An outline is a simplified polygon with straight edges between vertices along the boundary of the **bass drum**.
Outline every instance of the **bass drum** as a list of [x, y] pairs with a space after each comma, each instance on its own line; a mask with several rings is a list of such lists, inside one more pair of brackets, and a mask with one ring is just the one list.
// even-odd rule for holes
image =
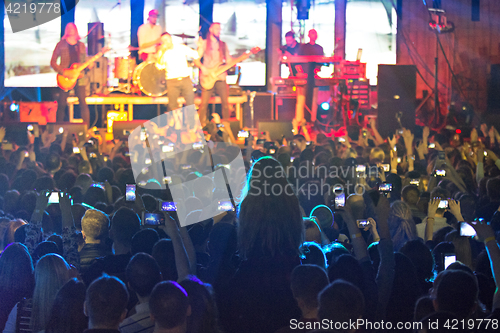
[[133, 82], [145, 95], [157, 97], [165, 95], [167, 91], [166, 78], [166, 74], [165, 70], [161, 70], [157, 69], [155, 62], [144, 62], [139, 65], [136, 68], [133, 75]]

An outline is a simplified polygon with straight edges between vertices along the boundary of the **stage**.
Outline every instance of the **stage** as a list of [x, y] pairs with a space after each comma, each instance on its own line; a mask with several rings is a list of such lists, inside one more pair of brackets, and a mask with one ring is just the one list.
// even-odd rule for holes
[[[157, 97], [141, 96], [137, 96], [122, 94], [112, 94], [114, 95], [102, 96], [92, 96], [86, 97], [86, 103], [89, 105], [119, 105], [119, 111], [124, 111], [128, 113], [128, 120], [130, 121], [134, 119], [134, 105], [168, 105], [168, 97], [166, 96]], [[243, 119], [242, 112], [242, 104], [248, 101], [248, 99], [246, 94], [239, 96], [228, 96], [228, 103], [235, 106], [236, 119], [239, 121], [241, 128]], [[71, 96], [67, 98], [69, 113], [69, 122], [80, 122], [83, 120], [74, 118], [74, 105], [79, 103], [77, 96]], [[221, 99], [219, 96], [215, 96], [210, 99], [209, 103], [212, 105], [221, 103]], [[199, 106], [201, 102], [201, 97], [197, 96], [195, 98], [195, 105]], [[180, 97], [178, 100], [179, 104], [185, 103], [184, 97]]]

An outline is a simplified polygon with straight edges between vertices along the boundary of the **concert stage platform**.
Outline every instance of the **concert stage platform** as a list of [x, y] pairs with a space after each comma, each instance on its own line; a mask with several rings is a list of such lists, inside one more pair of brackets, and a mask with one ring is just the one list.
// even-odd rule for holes
[[[133, 109], [134, 105], [161, 105], [159, 104], [168, 105], [168, 97], [164, 96], [159, 97], [139, 96], [126, 95], [93, 96], [86, 97], [87, 105], [119, 105], [119, 110], [128, 112], [128, 120], [134, 120]], [[242, 118], [242, 104], [248, 101], [247, 94], [240, 96], [229, 96], [228, 100], [229, 104], [235, 106], [236, 117], [239, 122], [242, 127], [243, 116]], [[69, 113], [69, 122], [81, 122], [81, 119], [74, 119], [74, 105], [79, 103], [77, 96], [71, 96], [67, 98]], [[212, 105], [221, 103], [221, 100], [219, 96], [215, 96], [210, 99], [209, 103]], [[199, 106], [201, 102], [201, 97], [197, 96], [195, 98], [195, 105]], [[184, 98], [180, 97], [178, 101], [180, 104], [185, 102]]]

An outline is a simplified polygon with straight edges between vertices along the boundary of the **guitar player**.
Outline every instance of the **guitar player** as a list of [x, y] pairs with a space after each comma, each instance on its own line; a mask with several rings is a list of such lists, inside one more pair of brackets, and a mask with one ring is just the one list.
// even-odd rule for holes
[[[62, 75], [64, 70], [68, 68], [75, 63], [83, 63], [86, 59], [86, 46], [80, 41], [80, 37], [76, 25], [73, 23], [68, 23], [65, 28], [65, 32], [61, 40], [56, 46], [53, 52], [50, 64], [53, 69], [58, 73]], [[79, 100], [80, 110], [83, 122], [90, 126], [90, 118], [89, 109], [85, 101], [86, 95], [86, 77], [79, 79], [74, 89], [75, 93]], [[59, 89], [58, 105], [56, 118], [58, 122], [63, 122], [66, 113], [67, 99], [70, 92]], [[60, 62], [58, 65], [58, 60], [60, 57]]]
[[[221, 64], [230, 62], [232, 58], [227, 47], [226, 43], [220, 40], [221, 27], [219, 23], [216, 22], [211, 24], [206, 40], [199, 42], [198, 53], [202, 60], [200, 69], [201, 71], [200, 76], [209, 75], [209, 70], [217, 67]], [[212, 89], [206, 89], [202, 88], [201, 99], [201, 103], [198, 109], [200, 121], [203, 127], [207, 124], [207, 114], [208, 104], [214, 90], [221, 97], [222, 119], [229, 120], [229, 109], [228, 98], [229, 92], [226, 80], [227, 74], [224, 72], [218, 76], [214, 86]]]

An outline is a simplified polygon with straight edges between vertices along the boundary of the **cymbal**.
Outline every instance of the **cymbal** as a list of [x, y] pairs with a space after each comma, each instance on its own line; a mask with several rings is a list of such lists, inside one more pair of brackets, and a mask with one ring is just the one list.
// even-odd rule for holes
[[183, 33], [181, 34], [173, 34], [174, 36], [179, 37], [185, 39], [194, 39], [195, 37], [196, 36], [188, 35]]

